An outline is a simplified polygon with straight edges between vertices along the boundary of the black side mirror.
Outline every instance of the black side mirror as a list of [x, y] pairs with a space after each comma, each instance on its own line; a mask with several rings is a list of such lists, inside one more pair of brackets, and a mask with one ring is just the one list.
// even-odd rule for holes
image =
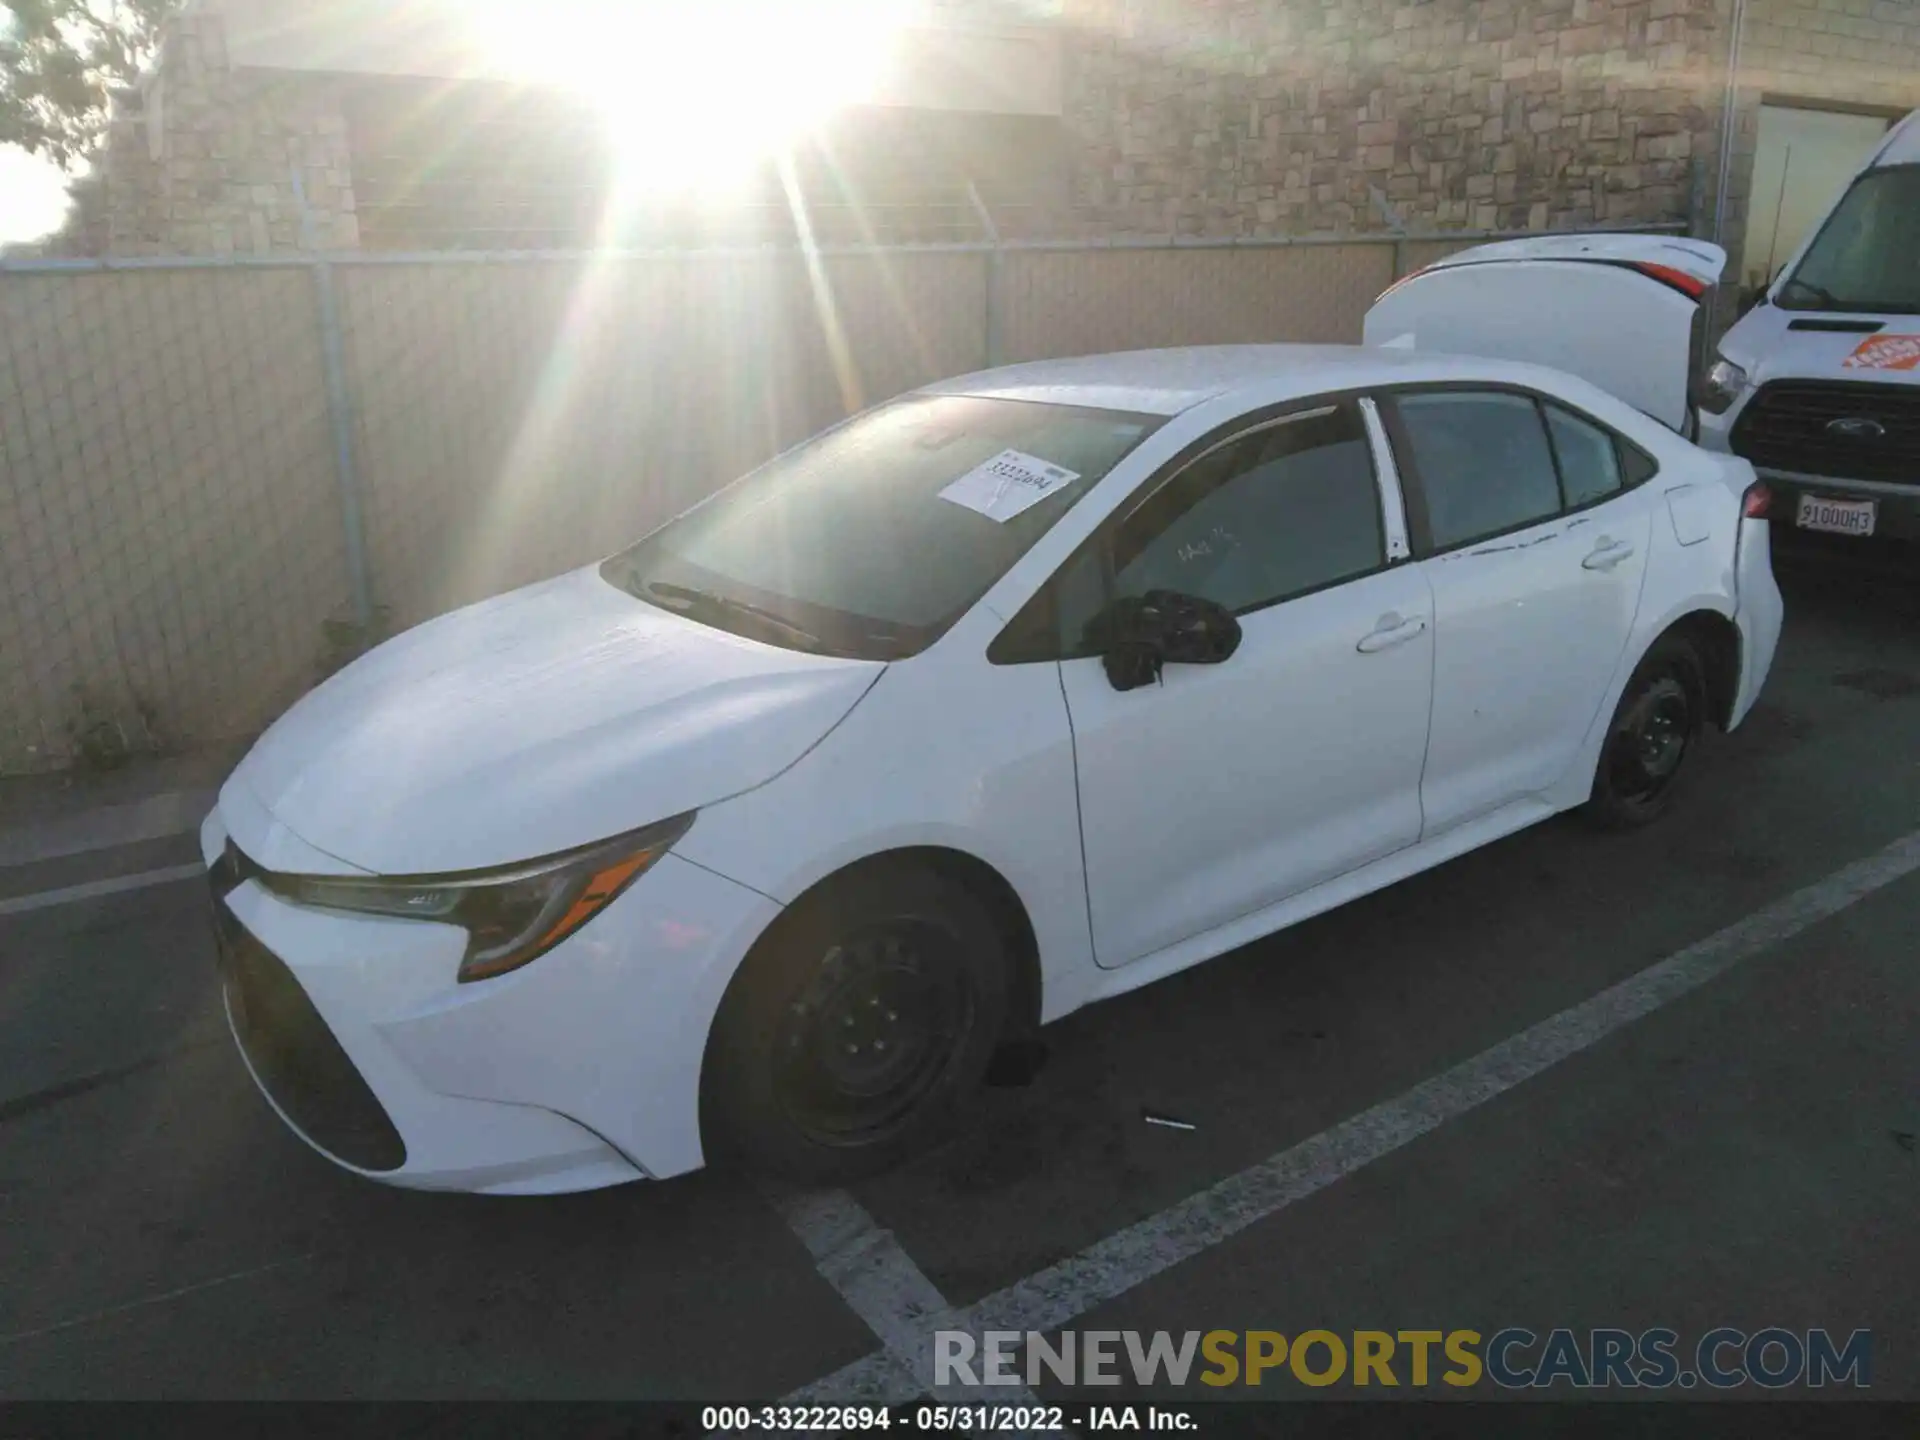
[[1087, 638], [1102, 653], [1108, 678], [1116, 690], [1128, 690], [1158, 681], [1165, 664], [1219, 664], [1236, 652], [1243, 632], [1232, 612], [1213, 601], [1172, 591], [1154, 590], [1141, 597], [1125, 597], [1114, 602], [1087, 627]]

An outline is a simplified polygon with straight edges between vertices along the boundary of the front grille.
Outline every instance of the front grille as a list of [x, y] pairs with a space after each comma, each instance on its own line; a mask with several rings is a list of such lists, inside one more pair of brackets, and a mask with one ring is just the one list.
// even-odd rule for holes
[[1840, 382], [1775, 381], [1764, 385], [1743, 412], [1730, 437], [1733, 451], [1756, 466], [1801, 473], [1920, 486], [1920, 386]]
[[237, 1037], [261, 1084], [291, 1122], [316, 1145], [346, 1163], [366, 1170], [391, 1171], [406, 1162], [405, 1142], [290, 970], [240, 923], [225, 903], [226, 894], [261, 872], [231, 844], [210, 872], [220, 965]]

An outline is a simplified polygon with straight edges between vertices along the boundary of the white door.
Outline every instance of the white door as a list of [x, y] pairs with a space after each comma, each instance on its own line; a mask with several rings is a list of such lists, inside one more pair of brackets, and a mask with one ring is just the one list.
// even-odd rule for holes
[[1097, 657], [1063, 661], [1062, 677], [1074, 732], [1090, 910], [1097, 958], [1106, 967], [1125, 965], [1416, 842], [1421, 826], [1419, 783], [1427, 729], [1433, 642], [1431, 598], [1419, 567], [1388, 561], [1385, 513], [1398, 517], [1397, 499], [1385, 508], [1358, 409], [1348, 404], [1318, 409], [1215, 448], [1156, 490], [1114, 529], [1109, 554], [1119, 596], [1167, 589], [1215, 600], [1238, 614], [1244, 635], [1236, 653], [1219, 665], [1168, 665], [1160, 683], [1116, 692]]
[[1633, 628], [1651, 539], [1653, 488], [1636, 485], [1651, 473], [1651, 463], [1610, 431], [1564, 407], [1513, 391], [1450, 389], [1400, 394], [1388, 406], [1416, 544], [1435, 602], [1434, 700], [1422, 795], [1427, 837], [1552, 787], [1566, 775], [1607, 694]]

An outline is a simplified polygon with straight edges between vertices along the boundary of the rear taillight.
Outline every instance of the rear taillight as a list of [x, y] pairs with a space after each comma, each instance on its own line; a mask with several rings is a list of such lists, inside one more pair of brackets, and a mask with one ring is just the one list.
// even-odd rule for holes
[[1676, 268], [1652, 262], [1639, 262], [1631, 266], [1641, 273], [1674, 289], [1697, 302], [1702, 298], [1708, 288], [1707, 282]]
[[1744, 494], [1742, 508], [1743, 517], [1749, 519], [1765, 519], [1769, 517], [1774, 494], [1766, 482], [1756, 482], [1748, 487]]

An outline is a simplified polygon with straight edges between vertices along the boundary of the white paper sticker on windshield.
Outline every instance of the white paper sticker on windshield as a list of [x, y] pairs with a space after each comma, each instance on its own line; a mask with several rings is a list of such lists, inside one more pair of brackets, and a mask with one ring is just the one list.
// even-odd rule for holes
[[1077, 473], [1017, 450], [1007, 449], [952, 482], [938, 494], [942, 498], [966, 507], [999, 523], [1009, 520], [1080, 477]]

